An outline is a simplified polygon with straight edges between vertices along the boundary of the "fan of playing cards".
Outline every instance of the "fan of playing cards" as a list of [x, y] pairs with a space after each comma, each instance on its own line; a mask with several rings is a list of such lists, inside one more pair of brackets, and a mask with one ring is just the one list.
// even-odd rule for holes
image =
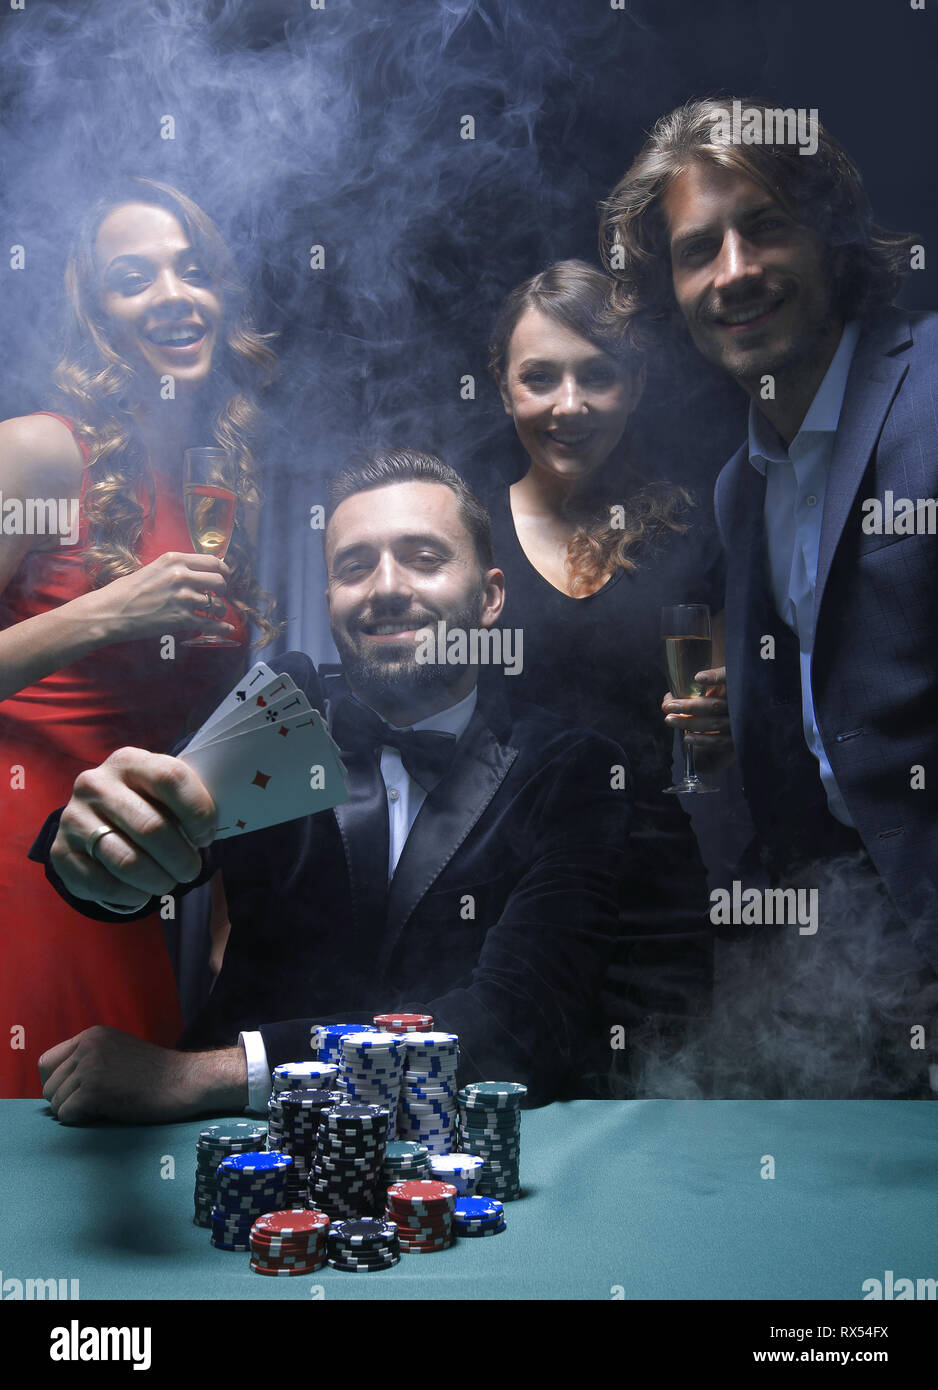
[[345, 767], [319, 713], [288, 675], [274, 673], [265, 663], [257, 663], [212, 713], [179, 756], [197, 773], [216, 804], [218, 819], [217, 839], [226, 838], [262, 829], [330, 808], [348, 800]]

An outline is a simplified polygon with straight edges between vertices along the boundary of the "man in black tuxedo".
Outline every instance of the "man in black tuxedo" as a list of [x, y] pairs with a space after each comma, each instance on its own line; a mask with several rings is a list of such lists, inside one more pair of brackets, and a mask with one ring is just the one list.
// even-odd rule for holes
[[182, 892], [221, 870], [232, 924], [223, 962], [208, 1003], [188, 1029], [178, 1051], [166, 1051], [109, 1029], [94, 1028], [49, 1050], [41, 1060], [45, 1094], [58, 1118], [74, 1122], [95, 1116], [158, 1120], [264, 1101], [274, 1064], [310, 1056], [311, 1026], [337, 1016], [361, 1022], [391, 1008], [432, 1013], [437, 1027], [460, 1035], [462, 1081], [490, 1076], [524, 1080], [535, 1101], [577, 1092], [578, 1073], [601, 1027], [598, 1002], [601, 980], [617, 931], [617, 883], [629, 828], [630, 798], [621, 773], [625, 760], [617, 745], [528, 705], [509, 711], [498, 679], [480, 681], [475, 665], [423, 664], [416, 657], [419, 629], [445, 621], [448, 630], [491, 629], [505, 599], [503, 577], [493, 564], [488, 515], [456, 474], [434, 457], [400, 451], [346, 470], [334, 485], [325, 541], [330, 621], [344, 676], [320, 681], [308, 658], [294, 652], [280, 663], [326, 715], [349, 773], [350, 799], [344, 806], [213, 845], [214, 806], [195, 774], [177, 758], [125, 748], [77, 779], [69, 806], [48, 822], [32, 852], [74, 907], [102, 921], [141, 914], [162, 894]]
[[[718, 476], [714, 505], [727, 555], [726, 674], [733, 742], [759, 845], [743, 872], [754, 883], [760, 869], [777, 881], [820, 883], [820, 927], [842, 946], [828, 956], [810, 1002], [823, 1010], [838, 992], [842, 962], [872, 994], [893, 999], [871, 1018], [880, 1056], [893, 1052], [871, 1089], [895, 1093], [925, 1087], [938, 995], [938, 592], [936, 582], [935, 500], [938, 496], [938, 314], [903, 312], [890, 303], [915, 254], [914, 240], [876, 227], [855, 165], [815, 117], [728, 98], [695, 100], [661, 118], [632, 166], [603, 205], [601, 241], [635, 334], [678, 351], [688, 337], [710, 363], [734, 376], [750, 398], [749, 439]], [[708, 701], [665, 700], [670, 720], [703, 733], [712, 714]], [[837, 890], [845, 882], [855, 887], [846, 906]]]

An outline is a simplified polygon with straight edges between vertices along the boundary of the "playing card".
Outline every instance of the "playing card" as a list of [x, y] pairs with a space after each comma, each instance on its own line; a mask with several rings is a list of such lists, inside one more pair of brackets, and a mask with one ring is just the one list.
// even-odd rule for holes
[[236, 733], [240, 733], [309, 711], [311, 707], [307, 698], [288, 675], [278, 674], [270, 681], [264, 683], [239, 706], [199, 731], [186, 750], [205, 746]]
[[257, 662], [245, 675], [213, 711], [190, 740], [188, 747], [198, 746], [205, 738], [208, 730], [212, 729], [216, 723], [242, 707], [250, 696], [259, 692], [263, 685], [268, 684], [275, 679], [276, 673], [263, 662]]
[[347, 800], [346, 773], [337, 750], [317, 710], [309, 711], [244, 731], [236, 731], [199, 747], [186, 749], [181, 758], [191, 766], [212, 796], [218, 812], [218, 840], [264, 828], [333, 807]]

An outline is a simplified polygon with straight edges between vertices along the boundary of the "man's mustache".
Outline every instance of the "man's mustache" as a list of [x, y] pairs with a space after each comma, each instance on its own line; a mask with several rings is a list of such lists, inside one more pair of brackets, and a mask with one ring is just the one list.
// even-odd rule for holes
[[371, 613], [357, 616], [352, 625], [352, 630], [362, 631], [375, 625], [393, 623], [398, 624], [401, 630], [416, 629], [432, 625], [437, 619], [436, 615], [430, 614], [403, 614], [396, 612], [388, 613]]
[[766, 307], [773, 306], [785, 297], [786, 292], [783, 286], [776, 284], [763, 284], [757, 289], [743, 295], [711, 301], [703, 307], [703, 317], [709, 321], [720, 319], [728, 315], [745, 311], [765, 305]]

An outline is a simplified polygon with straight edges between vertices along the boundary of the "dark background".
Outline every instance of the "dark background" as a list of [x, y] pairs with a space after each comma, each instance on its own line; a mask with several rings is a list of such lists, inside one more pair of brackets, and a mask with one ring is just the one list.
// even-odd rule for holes
[[[497, 303], [514, 284], [556, 258], [596, 258], [596, 205], [623, 172], [655, 117], [689, 96], [715, 92], [761, 96], [778, 105], [814, 108], [859, 164], [879, 222], [918, 234], [928, 253], [938, 218], [934, 174], [938, 4], [918, 12], [905, 0], [628, 0], [620, 11], [604, 0], [331, 0], [318, 12], [305, 0], [27, 0], [25, 11], [0, 10], [0, 179], [3, 246], [25, 245], [27, 270], [12, 271], [0, 256], [3, 338], [0, 407], [5, 418], [48, 403], [45, 379], [56, 358], [64, 255], [79, 214], [115, 173], [141, 173], [179, 185], [209, 211], [234, 246], [264, 327], [279, 329], [282, 369], [270, 402], [271, 425], [263, 460], [267, 498], [261, 569], [291, 622], [282, 645], [328, 656], [319, 537], [308, 525], [309, 507], [323, 500], [322, 476], [359, 443], [409, 444], [439, 452], [475, 480], [488, 468], [518, 469], [512, 431], [486, 373], [486, 345]], [[650, 385], [633, 429], [643, 461], [653, 474], [689, 482], [706, 498], [718, 469], [742, 437], [744, 406], [735, 388], [703, 371], [663, 372], [652, 365]], [[938, 272], [929, 267], [910, 276], [902, 302], [930, 309], [938, 304]], [[325, 246], [326, 269], [309, 270], [309, 247]], [[476, 140], [459, 139], [460, 116], [475, 117]], [[476, 400], [459, 399], [463, 374], [476, 378]], [[160, 139], [161, 117], [175, 120], [175, 140]]]

